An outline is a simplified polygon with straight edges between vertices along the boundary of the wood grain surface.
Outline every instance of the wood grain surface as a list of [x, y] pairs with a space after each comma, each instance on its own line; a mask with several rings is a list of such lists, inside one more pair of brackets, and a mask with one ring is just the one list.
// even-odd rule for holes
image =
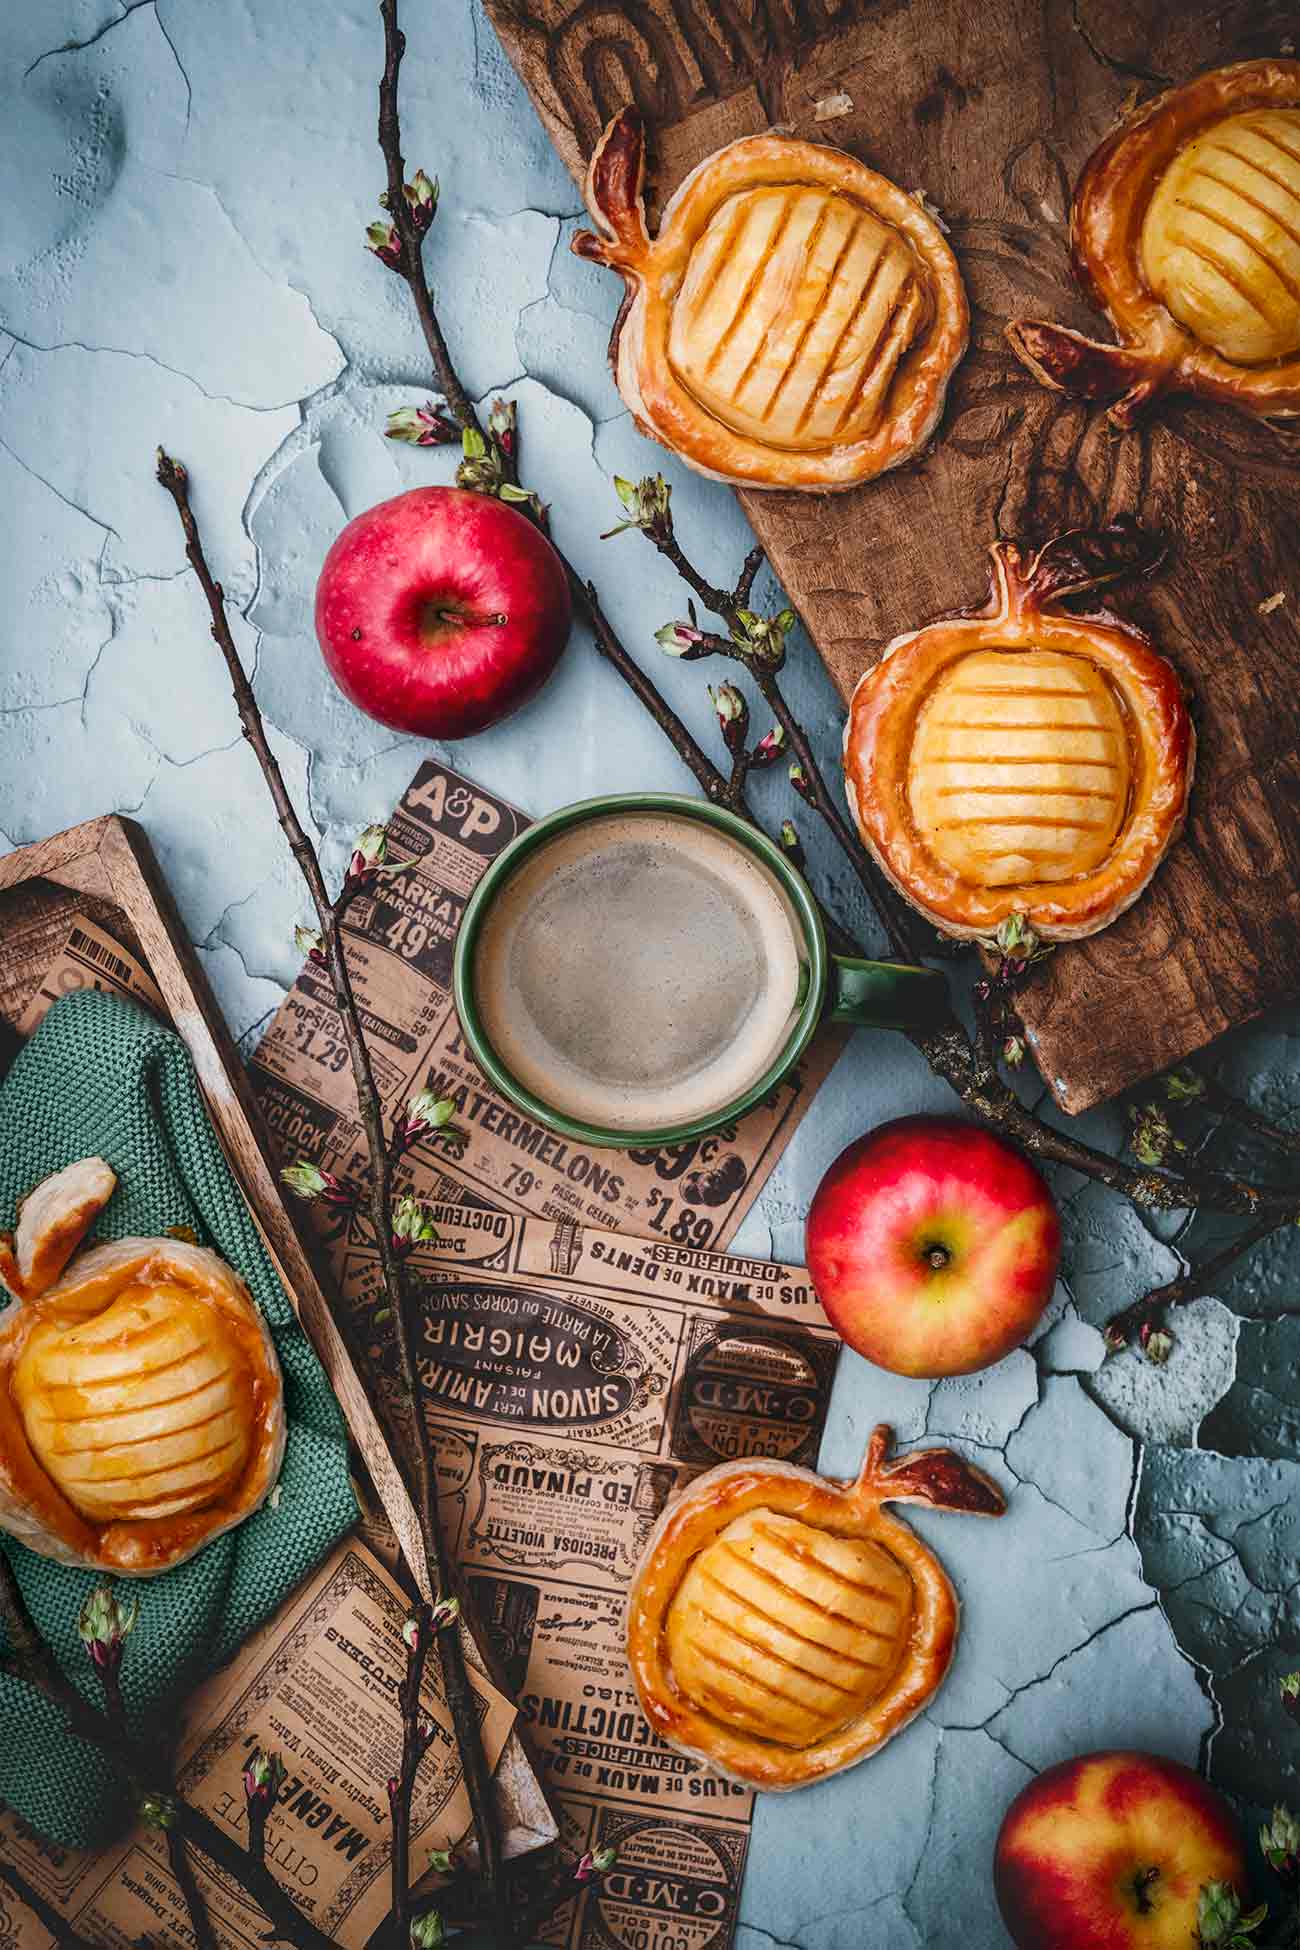
[[1155, 582], [1118, 593], [1113, 605], [1147, 629], [1192, 689], [1201, 757], [1188, 831], [1137, 908], [1107, 932], [1054, 953], [1022, 997], [1026, 1026], [1045, 1079], [1064, 1108], [1078, 1111], [1163, 1068], [1300, 988], [1300, 436], [1187, 400], [1164, 403], [1140, 429], [1117, 436], [1093, 410], [1040, 389], [1003, 342], [1004, 322], [1025, 313], [1110, 336], [1072, 282], [1067, 247], [1069, 192], [1085, 159], [1128, 103], [1224, 61], [1297, 51], [1300, 8], [1285, 0], [741, 0], [484, 0], [564, 160], [577, 176], [606, 117], [631, 98], [650, 123], [652, 196], [657, 206], [691, 166], [729, 140], [777, 124], [803, 137], [839, 143], [907, 188], [922, 190], [947, 223], [975, 310], [971, 349], [956, 376], [937, 444], [920, 462], [843, 496], [744, 492], [745, 510], [844, 697], [890, 636], [984, 594], [986, 544], [997, 535], [1032, 541], [1127, 510], [1168, 535], [1171, 559]]

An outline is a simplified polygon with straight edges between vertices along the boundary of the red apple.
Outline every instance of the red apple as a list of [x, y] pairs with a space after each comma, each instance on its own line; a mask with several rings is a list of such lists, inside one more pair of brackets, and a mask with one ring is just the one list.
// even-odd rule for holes
[[523, 513], [492, 496], [435, 485], [410, 491], [368, 509], [345, 526], [326, 556], [316, 591], [315, 627], [326, 664], [343, 693], [366, 714], [398, 730], [440, 739], [456, 739], [481, 731], [516, 710], [541, 688], [564, 648], [571, 624], [571, 601], [564, 567], [552, 545]]
[[811, 1278], [830, 1321], [848, 1345], [881, 1367], [906, 1375], [931, 1378], [989, 1367], [1021, 1343], [1039, 1319], [1052, 1293], [1059, 1255], [1060, 1223], [1052, 1197], [1040, 1174], [1016, 1148], [992, 1133], [953, 1117], [916, 1116], [889, 1123], [851, 1144], [828, 1169], [809, 1208], [805, 1252]]
[[1199, 1893], [1205, 1882], [1228, 1881], [1245, 1897], [1245, 1865], [1239, 1836], [1229, 1804], [1191, 1769], [1162, 1757], [1131, 1751], [1102, 1751], [1067, 1761], [1044, 1772], [1021, 1791], [1005, 1816], [995, 1848], [994, 1882], [1001, 1915], [1018, 1950], [1187, 1950], [1195, 1942]]

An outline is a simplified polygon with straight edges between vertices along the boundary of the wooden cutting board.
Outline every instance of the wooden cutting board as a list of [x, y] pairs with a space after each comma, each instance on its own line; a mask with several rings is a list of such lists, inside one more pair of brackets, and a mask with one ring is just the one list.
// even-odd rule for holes
[[775, 125], [847, 148], [941, 210], [966, 279], [975, 314], [971, 348], [956, 377], [938, 443], [921, 462], [843, 496], [742, 493], [746, 513], [844, 697], [891, 636], [985, 593], [985, 546], [996, 534], [1033, 541], [1128, 510], [1169, 535], [1171, 562], [1154, 583], [1115, 599], [1177, 664], [1196, 696], [1201, 755], [1189, 829], [1142, 902], [1110, 931], [1055, 953], [1023, 996], [1025, 1020], [1044, 1076], [1062, 1107], [1077, 1112], [1172, 1063], [1300, 988], [1300, 432], [1278, 433], [1224, 410], [1171, 401], [1137, 432], [1115, 436], [1100, 414], [1040, 389], [1010, 355], [1001, 331], [1009, 317], [1032, 314], [1107, 335], [1072, 283], [1066, 249], [1069, 194], [1083, 162], [1127, 102], [1212, 65], [1296, 49], [1300, 31], [1294, 0], [800, 0], [484, 0], [565, 162], [577, 177], [605, 119], [631, 98], [650, 124], [653, 201], [658, 205], [692, 165], [729, 140]]

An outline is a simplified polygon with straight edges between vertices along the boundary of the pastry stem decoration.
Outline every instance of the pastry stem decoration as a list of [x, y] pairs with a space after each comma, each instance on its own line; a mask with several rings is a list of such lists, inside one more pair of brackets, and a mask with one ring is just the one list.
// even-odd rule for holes
[[267, 1327], [242, 1281], [215, 1253], [177, 1238], [131, 1238], [77, 1250], [117, 1183], [110, 1166], [94, 1157], [67, 1167], [38, 1186], [25, 1201], [2, 1270], [19, 1303], [0, 1318], [0, 1525], [35, 1551], [67, 1564], [145, 1578], [171, 1568], [260, 1508], [278, 1476], [286, 1435], [281, 1373]]
[[575, 234], [573, 250], [620, 273], [627, 294], [610, 343], [615, 382], [642, 430], [711, 477], [761, 488], [844, 489], [902, 463], [922, 449], [940, 419], [948, 381], [967, 344], [968, 308], [961, 276], [943, 232], [919, 200], [842, 151], [772, 133], [737, 140], [696, 166], [665, 207], [657, 238], [651, 240], [644, 211], [645, 139], [639, 112], [627, 106], [606, 127], [588, 167], [585, 198], [598, 229]]
[[896, 638], [861, 680], [851, 701], [844, 742], [845, 788], [863, 840], [893, 885], [947, 934], [1006, 945], [1002, 932], [1009, 922], [1045, 942], [1083, 937], [1105, 927], [1138, 898], [1184, 824], [1194, 765], [1195, 738], [1179, 678], [1142, 633], [1108, 611], [1067, 611], [1064, 601], [1159, 563], [1162, 546], [1128, 521], [1058, 537], [1028, 559], [1015, 542], [993, 543], [988, 602]]
[[873, 1431], [857, 1479], [842, 1483], [781, 1461], [741, 1461], [708, 1471], [667, 1507], [652, 1533], [630, 1588], [627, 1630], [629, 1659], [640, 1702], [652, 1727], [671, 1745], [743, 1784], [775, 1791], [797, 1788], [856, 1764], [884, 1744], [924, 1707], [947, 1673], [958, 1634], [958, 1601], [938, 1558], [887, 1505], [908, 1501], [984, 1517], [1004, 1514], [1006, 1500], [992, 1479], [947, 1448], [924, 1449], [890, 1460], [891, 1430], [882, 1424]]
[[1110, 345], [1051, 322], [1020, 318], [1006, 327], [1016, 356], [1045, 384], [1084, 399], [1110, 401], [1110, 421], [1126, 428], [1162, 393], [1179, 392], [1217, 400], [1263, 418], [1300, 415], [1300, 61], [1265, 58], [1218, 69], [1159, 96], [1126, 116], [1087, 163], [1076, 190], [1071, 217], [1072, 254], [1079, 280], [1111, 321], [1119, 341]]

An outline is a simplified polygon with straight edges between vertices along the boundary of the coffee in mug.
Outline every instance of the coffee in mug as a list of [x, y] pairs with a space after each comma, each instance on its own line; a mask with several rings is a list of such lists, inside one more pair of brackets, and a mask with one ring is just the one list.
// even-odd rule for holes
[[484, 1033], [498, 1059], [526, 1090], [570, 1119], [613, 1131], [663, 1129], [705, 1118], [735, 1102], [777, 1065], [797, 1023], [807, 987], [805, 932], [782, 882], [754, 852], [714, 824], [670, 812], [626, 810], [595, 816], [559, 831], [524, 857], [484, 913], [473, 959], [472, 990]]

